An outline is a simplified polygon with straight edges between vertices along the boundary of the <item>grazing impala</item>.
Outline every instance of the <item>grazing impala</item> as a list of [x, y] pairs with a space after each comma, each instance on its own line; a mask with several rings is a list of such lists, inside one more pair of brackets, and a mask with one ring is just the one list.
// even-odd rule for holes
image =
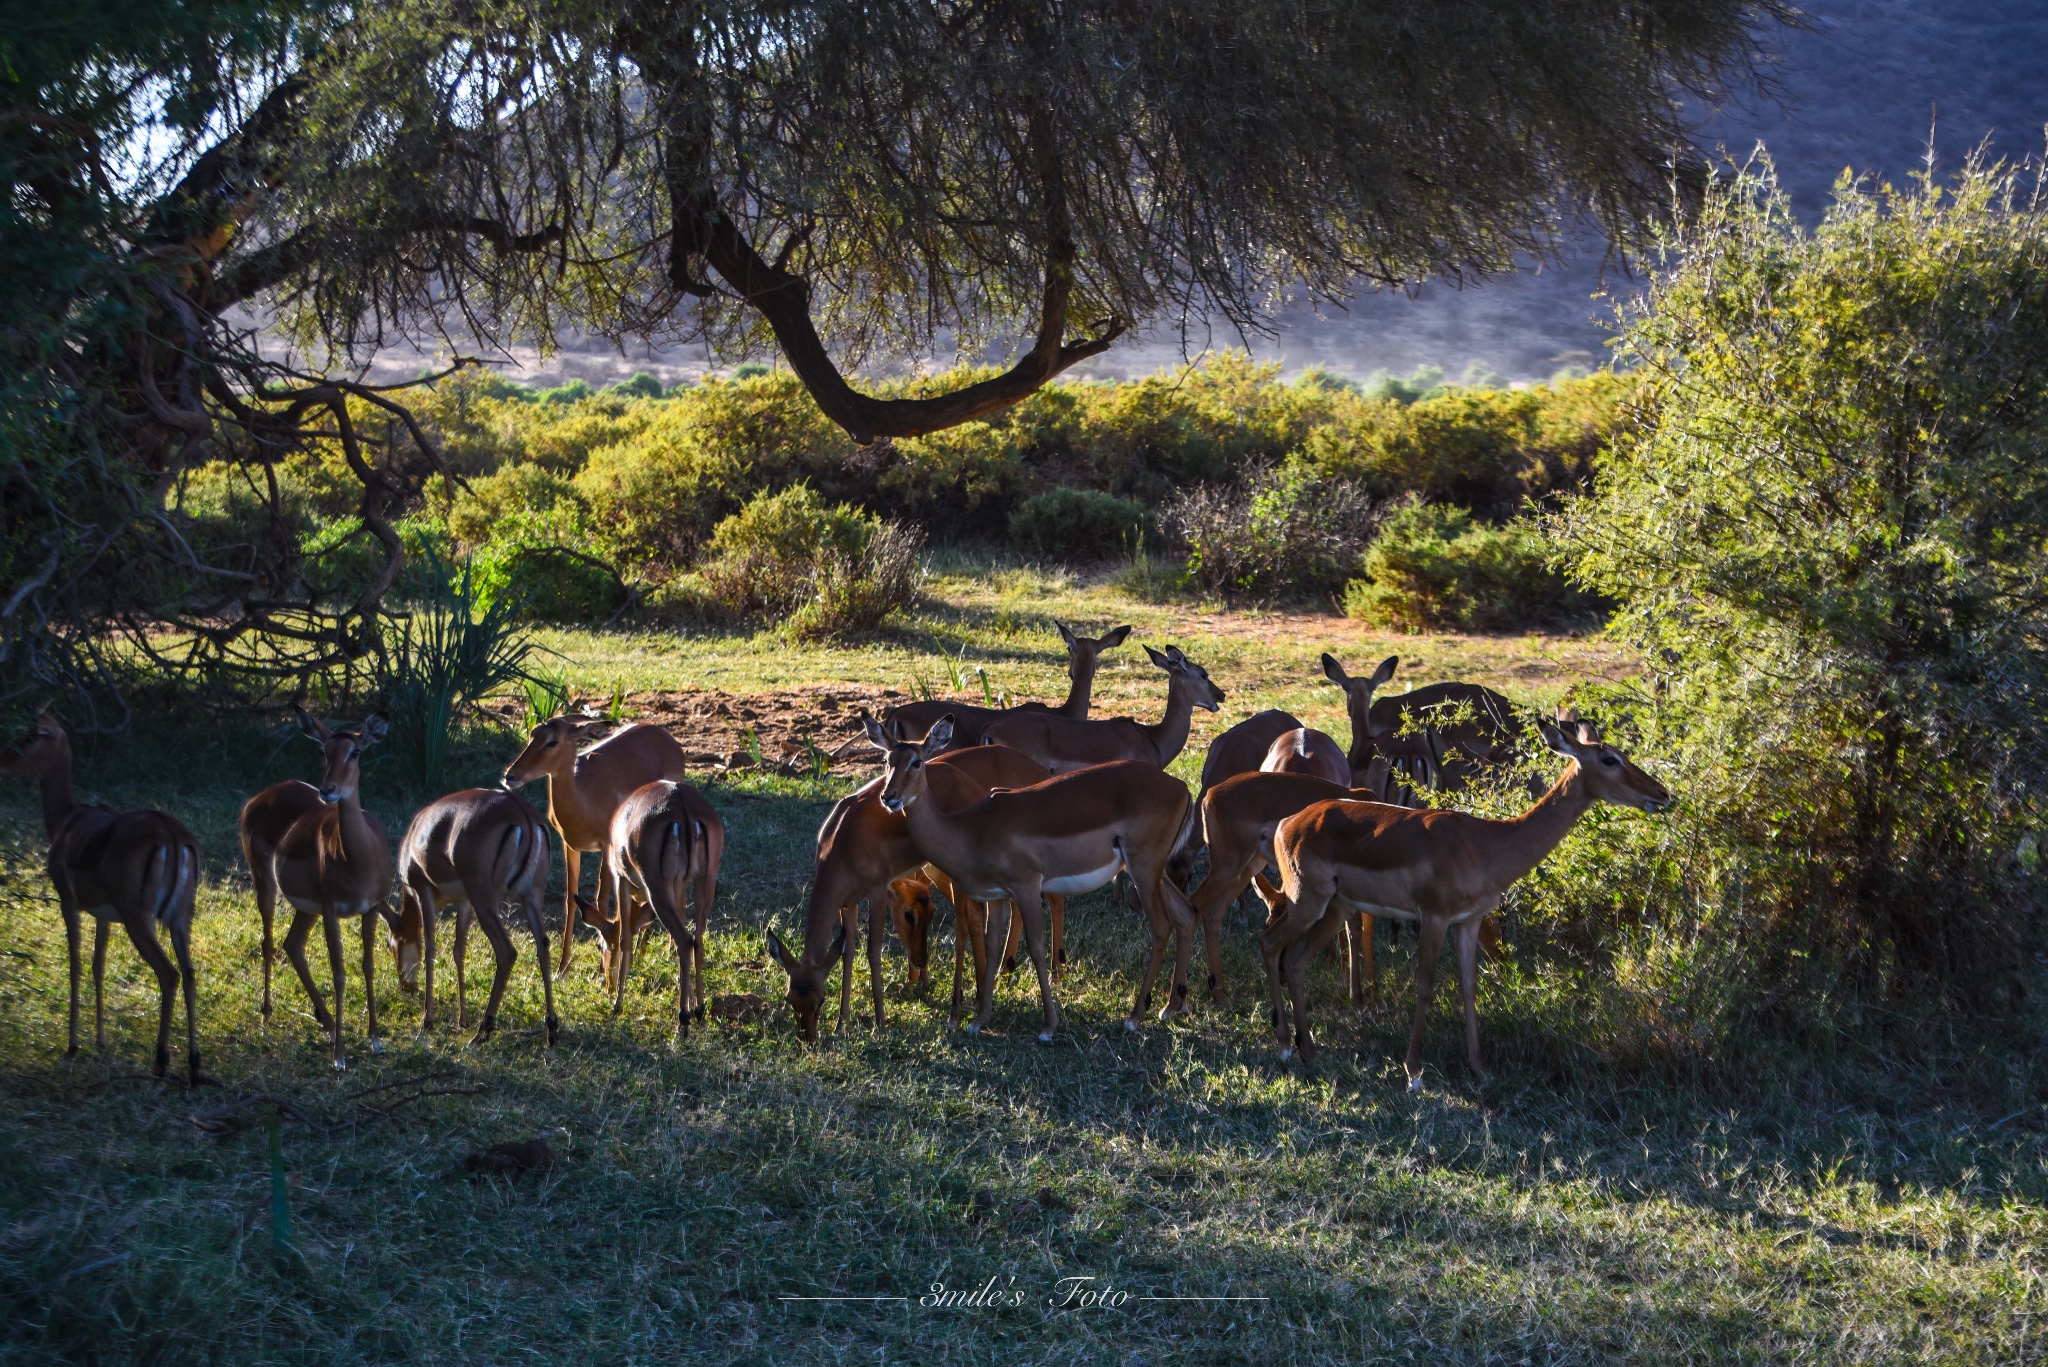
[[1520, 728], [1517, 710], [1508, 698], [1480, 685], [1452, 682], [1429, 684], [1395, 697], [1375, 698], [1375, 691], [1392, 679], [1400, 657], [1388, 656], [1367, 679], [1352, 678], [1332, 655], [1324, 654], [1320, 659], [1326, 678], [1344, 690], [1353, 733], [1349, 757], [1355, 782], [1365, 782], [1369, 762], [1378, 757], [1374, 778], [1392, 771], [1386, 782], [1393, 787], [1404, 775], [1412, 783], [1446, 792], [1459, 790], [1487, 768], [1513, 762], [1519, 756]]
[[1495, 821], [1445, 809], [1414, 810], [1373, 803], [1340, 800], [1320, 802], [1281, 822], [1274, 839], [1282, 897], [1261, 938], [1272, 996], [1273, 1026], [1285, 1059], [1290, 1054], [1282, 977], [1293, 1006], [1295, 1047], [1308, 1062], [1315, 1049], [1306, 1018], [1305, 968], [1311, 956], [1337, 932], [1343, 910], [1352, 909], [1419, 922], [1416, 1013], [1405, 1063], [1411, 1091], [1421, 1088], [1421, 1038], [1434, 991], [1438, 959], [1446, 933], [1454, 930], [1469, 1064], [1475, 1074], [1483, 1074], [1475, 1002], [1479, 923], [1513, 883], [1539, 865], [1595, 802], [1606, 801], [1656, 814], [1673, 801], [1664, 787], [1599, 738], [1591, 724], [1580, 722], [1574, 736], [1545, 725], [1542, 735], [1552, 750], [1569, 761], [1557, 782], [1520, 817]]
[[[354, 731], [335, 731], [295, 706], [302, 730], [323, 747], [324, 771], [319, 790], [321, 806], [298, 817], [278, 841], [271, 857], [277, 891], [294, 907], [294, 919], [285, 937], [284, 948], [307, 993], [317, 1022], [331, 1033], [334, 1067], [346, 1068], [342, 1021], [345, 980], [341, 935], [342, 917], [360, 918], [367, 1029], [373, 1054], [383, 1050], [378, 1034], [374, 971], [377, 923], [391, 915], [385, 902], [393, 887], [392, 852], [382, 823], [361, 807], [359, 787], [361, 753], [386, 735], [389, 719], [379, 712]], [[324, 927], [335, 997], [330, 1015], [314, 982], [305, 957], [305, 940], [316, 920]]]
[[[951, 721], [941, 718], [918, 746], [892, 742], [876, 722], [867, 723], [869, 740], [888, 757], [881, 803], [904, 815], [912, 841], [926, 861], [946, 871], [961, 894], [985, 902], [1011, 900], [1024, 921], [1024, 936], [1039, 978], [1044, 1014], [1041, 1041], [1053, 1038], [1059, 1019], [1045, 952], [1042, 895], [1072, 895], [1094, 890], [1127, 870], [1151, 922], [1153, 941], [1147, 967], [1127, 1025], [1135, 1030], [1146, 1011], [1170, 934], [1178, 940], [1171, 994], [1161, 1019], [1177, 1013], [1185, 1004], [1185, 975], [1194, 918], [1185, 900], [1165, 877], [1167, 862], [1191, 830], [1194, 814], [1185, 785], [1153, 764], [1124, 760], [1095, 765], [1023, 788], [994, 791], [980, 801], [951, 811], [931, 795], [931, 763], [951, 742]], [[976, 1025], [985, 1028], [991, 1006], [985, 989]]]
[[[240, 810], [238, 821], [240, 840], [257, 900], [262, 932], [262, 979], [260, 1013], [267, 1026], [273, 1014], [272, 970], [276, 955], [273, 938], [277, 888], [272, 862], [275, 847], [296, 820], [323, 806], [316, 786], [293, 778], [273, 784], [251, 797]], [[401, 946], [399, 968], [402, 984], [409, 978]]]
[[[159, 981], [159, 1017], [153, 1074], [161, 1080], [168, 1071], [171, 1020], [181, 979], [186, 1011], [189, 1085], [197, 1086], [201, 1078], [196, 1033], [196, 981], [188, 942], [200, 867], [196, 837], [178, 820], [157, 811], [118, 812], [106, 806], [77, 804], [72, 793], [72, 755], [66, 731], [47, 707], [36, 718], [27, 736], [10, 752], [0, 756], [0, 777], [37, 779], [50, 847], [46, 865], [64, 920], [69, 956], [69, 1022], [67, 1056], [78, 1051], [82, 913], [94, 917], [93, 974], [96, 1048], [106, 1048], [103, 984], [109, 921], [118, 921]], [[175, 962], [158, 941], [157, 926], [171, 938]]]
[[[505, 768], [500, 785], [510, 792], [544, 776], [548, 779], [548, 816], [562, 840], [566, 884], [561, 951], [556, 972], [566, 971], [574, 944], [582, 854], [603, 852], [613, 816], [620, 803], [639, 787], [659, 779], [684, 780], [686, 767], [682, 749], [666, 729], [648, 722], [628, 726], [578, 755], [575, 742], [607, 729], [602, 719], [561, 715], [534, 726], [527, 747]], [[609, 896], [606, 873], [601, 865], [597, 881], [600, 918], [617, 915], [602, 909]]]
[[[614, 1016], [621, 1010], [636, 941], [649, 916], [667, 930], [677, 950], [679, 1003], [677, 1034], [686, 1038], [691, 1015], [703, 1019], [703, 939], [714, 897], [725, 837], [722, 819], [696, 788], [670, 780], [657, 780], [634, 791], [619, 807], [612, 820], [605, 858], [614, 883], [607, 969], [614, 979]], [[687, 922], [686, 888], [694, 891], [695, 927]]]
[[559, 1026], [553, 1002], [549, 951], [542, 913], [548, 866], [547, 835], [538, 812], [519, 795], [487, 789], [470, 789], [443, 796], [419, 811], [408, 825], [397, 860], [402, 912], [397, 942], [418, 944], [424, 984], [423, 1028], [432, 1029], [435, 1019], [434, 974], [438, 917], [444, 907], [456, 905], [457, 1026], [466, 1027], [466, 934], [471, 915], [480, 923], [495, 958], [495, 978], [474, 1042], [480, 1044], [495, 1031], [498, 1008], [518, 953], [500, 912], [507, 903], [522, 911], [533, 938], [543, 987], [547, 1046], [556, 1044]]
[[1028, 702], [1009, 709], [992, 709], [932, 698], [904, 704], [884, 712], [882, 724], [891, 735], [904, 741], [921, 739], [938, 718], [948, 715], [955, 717], [955, 748], [974, 747], [982, 742], [984, 729], [991, 720], [1017, 713], [1052, 713], [1076, 720], [1087, 719], [1100, 654], [1123, 643], [1132, 629], [1130, 625], [1119, 625], [1097, 638], [1080, 637], [1067, 624], [1055, 621], [1069, 656], [1070, 689], [1066, 700], [1056, 709], [1039, 702]]
[[1160, 722], [1148, 726], [1129, 718], [1078, 720], [1055, 714], [1013, 714], [988, 724], [983, 731], [983, 742], [1009, 745], [1026, 753], [1057, 775], [1112, 761], [1129, 760], [1164, 769], [1185, 748], [1195, 707], [1215, 712], [1225, 696], [1201, 666], [1188, 659], [1177, 647], [1169, 645], [1164, 654], [1145, 647], [1153, 663], [1170, 677], [1165, 712]]
[[[868, 948], [875, 1023], [879, 1030], [885, 1021], [881, 969], [882, 915], [890, 882], [922, 868], [928, 861], [912, 838], [904, 814], [883, 804], [884, 780], [878, 779], [838, 802], [818, 832], [816, 867], [807, 906], [801, 955], [793, 955], [771, 929], [766, 936], [770, 954], [789, 976], [787, 999], [804, 1039], [815, 1042], [826, 980], [835, 961], [843, 960], [838, 1023], [843, 1030], [849, 1018], [854, 947], [858, 936], [858, 904], [865, 898], [871, 907]], [[933, 802], [948, 810], [983, 800], [993, 788], [1027, 787], [1050, 776], [1045, 768], [1010, 747], [985, 745], [938, 755], [925, 767]], [[982, 1006], [993, 989], [982, 932], [983, 909], [938, 874], [937, 879], [956, 908], [955, 1019], [960, 1011], [960, 945], [972, 947]], [[878, 727], [867, 721], [871, 738]]]

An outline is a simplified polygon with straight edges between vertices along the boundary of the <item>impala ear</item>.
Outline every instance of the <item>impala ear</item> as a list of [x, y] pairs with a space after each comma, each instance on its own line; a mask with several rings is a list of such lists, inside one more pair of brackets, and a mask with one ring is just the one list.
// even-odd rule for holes
[[796, 961], [775, 931], [771, 928], [766, 930], [766, 942], [769, 953], [774, 962], [783, 968], [785, 972], [793, 975], [796, 968]]
[[922, 754], [928, 757], [942, 752], [950, 746], [956, 729], [956, 718], [951, 714], [947, 714], [930, 727], [922, 744]]
[[325, 742], [330, 736], [329, 730], [326, 726], [304, 709], [300, 703], [294, 701], [293, 710], [303, 733], [317, 742]]
[[886, 754], [892, 748], [888, 734], [875, 718], [863, 714], [862, 721], [865, 735], [872, 746]]
[[1166, 649], [1166, 655], [1169, 660], [1178, 665], [1187, 663], [1187, 659], [1179, 647], [1169, 644]]
[[1572, 740], [1561, 728], [1539, 721], [1539, 731], [1545, 743], [1552, 752], [1566, 758], [1578, 759], [1578, 751]]
[[1169, 656], [1162, 654], [1148, 645], [1144, 647], [1148, 656], [1154, 665], [1162, 669], [1172, 669], [1172, 662]]
[[389, 719], [387, 714], [379, 712], [366, 719], [360, 729], [359, 746], [364, 747], [375, 744], [384, 739], [389, 730]]
[[1339, 661], [1326, 651], [1320, 657], [1322, 671], [1328, 680], [1340, 687], [1345, 687], [1348, 682], [1348, 675]]
[[1385, 685], [1392, 680], [1399, 663], [1399, 656], [1390, 656], [1382, 662], [1376, 669], [1370, 680], [1371, 685], [1375, 688]]
[[1599, 729], [1593, 722], [1581, 720], [1577, 725], [1577, 737], [1580, 744], [1587, 746], [1599, 744], [1601, 739]]
[[1052, 619], [1062, 639], [1070, 648], [1075, 645], [1077, 639], [1074, 633], [1067, 624], [1056, 619]]
[[1105, 650], [1113, 648], [1122, 644], [1133, 629], [1131, 625], [1125, 624], [1112, 629], [1097, 640], [1097, 650]]

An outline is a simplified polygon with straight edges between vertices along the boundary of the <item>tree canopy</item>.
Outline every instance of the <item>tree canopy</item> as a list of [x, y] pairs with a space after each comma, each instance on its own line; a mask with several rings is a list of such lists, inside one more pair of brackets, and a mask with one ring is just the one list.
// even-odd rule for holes
[[[1358, 284], [1506, 271], [1581, 214], [1628, 244], [1691, 183], [1684, 102], [1749, 73], [1757, 24], [1790, 15], [1780, 0], [1673, 0], [1533, 6], [1514, 0], [1324, 5], [1292, 0], [1123, 0], [1085, 5], [910, 0], [687, 4], [631, 0], [404, 0], [357, 8], [326, 0], [110, 0], [89, 6], [13, 6], [0, 32], [0, 221], [9, 461], [0, 506], [0, 665], [76, 668], [108, 620], [171, 620], [197, 658], [286, 654], [301, 671], [373, 649], [376, 610], [404, 560], [389, 515], [437, 458], [398, 397], [347, 379], [350, 366], [399, 336], [479, 354], [574, 327], [612, 336], [778, 347], [823, 412], [857, 441], [934, 432], [1009, 405], [1137, 326], [1218, 317], [1249, 331], [1289, 291], [1336, 299]], [[345, 600], [301, 577], [283, 536], [207, 560], [184, 542], [167, 500], [196, 461], [239, 462], [260, 493], [277, 458], [324, 441], [362, 488], [361, 523], [385, 567]], [[855, 386], [862, 365], [950, 341], [976, 351], [1009, 340], [1014, 363], [948, 392], [882, 397]]]

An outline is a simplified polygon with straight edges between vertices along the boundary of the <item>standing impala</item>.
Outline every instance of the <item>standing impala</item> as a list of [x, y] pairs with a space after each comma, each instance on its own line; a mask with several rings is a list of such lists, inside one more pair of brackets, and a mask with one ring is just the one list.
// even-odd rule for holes
[[[1059, 1021], [1044, 944], [1042, 895], [1074, 895], [1094, 890], [1127, 870], [1151, 922], [1154, 943], [1127, 1026], [1135, 1031], [1145, 1014], [1170, 934], [1178, 941], [1171, 993], [1162, 1020], [1185, 1006], [1185, 976], [1194, 918], [1183, 896], [1165, 877], [1167, 863], [1191, 830], [1194, 812], [1184, 783], [1152, 764], [1125, 760], [1099, 764], [1023, 788], [994, 791], [980, 801], [952, 811], [929, 799], [931, 763], [951, 742], [951, 721], [941, 718], [920, 745], [894, 743], [873, 720], [866, 725], [869, 740], [888, 757], [881, 803], [903, 814], [912, 840], [923, 857], [951, 876], [960, 894], [985, 902], [1012, 900], [1024, 922], [1024, 934], [1040, 983], [1045, 1021], [1039, 1039], [1050, 1041]], [[976, 1026], [985, 1028], [991, 1006], [985, 990]]]
[[[789, 976], [788, 1001], [804, 1039], [815, 1042], [825, 983], [835, 961], [843, 960], [838, 1023], [843, 1030], [849, 1019], [853, 956], [858, 936], [858, 904], [865, 898], [871, 907], [868, 949], [875, 1024], [879, 1030], [885, 1022], [881, 971], [882, 915], [891, 882], [926, 865], [927, 857], [913, 839], [904, 813], [884, 805], [884, 780], [875, 780], [839, 802], [818, 831], [815, 873], [807, 905], [801, 954], [792, 954], [771, 928], [767, 936], [770, 954]], [[933, 803], [949, 810], [985, 799], [992, 788], [1024, 788], [1050, 777], [1045, 767], [1009, 747], [985, 745], [936, 755], [925, 768]], [[934, 869], [956, 912], [955, 1020], [960, 1013], [960, 946], [972, 947], [982, 1022], [986, 1020], [992, 986], [983, 934], [983, 907]], [[871, 739], [877, 724], [867, 722]]]
[[1487, 768], [1513, 762], [1519, 756], [1520, 724], [1512, 701], [1481, 685], [1453, 682], [1429, 684], [1395, 697], [1375, 698], [1376, 690], [1392, 679], [1400, 657], [1388, 656], [1367, 679], [1352, 678], [1332, 655], [1324, 654], [1320, 659], [1326, 678], [1344, 690], [1353, 733], [1349, 757], [1355, 782], [1364, 783], [1371, 760], [1381, 760], [1373, 775], [1394, 789], [1405, 776], [1411, 785], [1456, 792]]
[[1068, 651], [1070, 686], [1066, 700], [1056, 709], [1031, 701], [1004, 710], [980, 707], [939, 699], [926, 699], [900, 705], [883, 713], [882, 724], [891, 735], [904, 741], [921, 739], [938, 718], [949, 715], [955, 718], [955, 747], [972, 747], [981, 743], [985, 726], [997, 718], [1026, 713], [1054, 714], [1077, 720], [1087, 719], [1100, 654], [1123, 643], [1132, 629], [1130, 625], [1117, 626], [1096, 639], [1077, 635], [1066, 623], [1054, 621]]
[[[168, 1070], [171, 1021], [181, 978], [186, 1010], [189, 1085], [197, 1086], [201, 1077], [196, 1035], [196, 981], [188, 944], [200, 863], [196, 837], [178, 820], [157, 811], [117, 812], [107, 806], [77, 804], [71, 787], [72, 756], [66, 731], [47, 707], [37, 717], [28, 735], [10, 752], [0, 756], [0, 777], [38, 779], [49, 848], [46, 866], [64, 919], [69, 955], [69, 1017], [67, 1055], [75, 1055], [78, 1048], [82, 913], [94, 917], [93, 975], [96, 1049], [106, 1049], [103, 983], [109, 920], [121, 923], [139, 955], [157, 975], [160, 995], [154, 1075], [161, 1080]], [[169, 934], [177, 962], [165, 952], [155, 933], [159, 925]]]
[[[273, 1015], [272, 972], [276, 954], [274, 946], [274, 922], [278, 890], [272, 862], [276, 845], [299, 818], [323, 806], [317, 787], [293, 778], [270, 785], [247, 800], [239, 811], [238, 822], [240, 841], [256, 897], [261, 923], [262, 942], [260, 1014], [266, 1026]], [[399, 973], [403, 984], [408, 978], [404, 947], [399, 946]]]
[[431, 1030], [435, 1019], [434, 975], [438, 917], [444, 907], [456, 905], [457, 1026], [466, 1028], [466, 930], [471, 914], [479, 921], [495, 957], [495, 976], [482, 1021], [472, 1042], [480, 1044], [495, 1031], [497, 1011], [517, 954], [499, 909], [509, 903], [523, 912], [534, 941], [543, 986], [546, 1042], [551, 1048], [557, 1041], [559, 1023], [554, 1009], [547, 935], [541, 916], [549, 861], [546, 831], [535, 809], [517, 794], [473, 788], [444, 796], [419, 811], [408, 825], [398, 859], [403, 914], [397, 939], [401, 945], [417, 936], [424, 981], [423, 1027]]
[[[725, 837], [721, 817], [694, 787], [670, 780], [657, 780], [634, 791], [619, 807], [611, 823], [605, 861], [614, 882], [607, 968], [614, 980], [614, 1016], [621, 1010], [635, 943], [650, 916], [669, 933], [677, 951], [679, 1002], [677, 1036], [686, 1038], [693, 1009], [691, 985], [694, 978], [696, 1017], [704, 1017], [703, 974], [703, 940], [714, 895]], [[685, 888], [695, 889], [695, 925], [693, 931], [686, 919]]]
[[1183, 749], [1190, 733], [1193, 708], [1216, 711], [1226, 694], [1211, 681], [1206, 670], [1169, 644], [1164, 654], [1146, 647], [1153, 664], [1169, 675], [1168, 696], [1162, 721], [1147, 726], [1129, 718], [1078, 720], [1055, 714], [1012, 714], [990, 723], [983, 730], [984, 743], [1006, 744], [1024, 752], [1057, 774], [1119, 760], [1130, 760], [1164, 769]]
[[[373, 1053], [383, 1051], [378, 1034], [374, 973], [377, 922], [389, 916], [386, 901], [393, 887], [392, 848], [380, 821], [361, 807], [359, 787], [361, 753], [386, 735], [389, 720], [382, 712], [369, 717], [358, 731], [334, 731], [295, 705], [301, 728], [323, 748], [324, 772], [318, 792], [322, 806], [301, 815], [277, 842], [271, 858], [276, 889], [295, 908], [283, 946], [307, 993], [317, 1022], [331, 1033], [334, 1067], [346, 1068], [342, 1021], [345, 980], [340, 924], [343, 917], [360, 918], [368, 1038]], [[313, 980], [305, 956], [305, 940], [316, 919], [324, 927], [335, 996], [331, 1016]]]
[[1272, 996], [1273, 1026], [1285, 1059], [1290, 1054], [1282, 977], [1294, 1009], [1294, 1044], [1306, 1063], [1316, 1050], [1307, 1023], [1305, 969], [1312, 955], [1336, 934], [1345, 909], [1419, 922], [1416, 1013], [1405, 1063], [1411, 1092], [1421, 1088], [1421, 1038], [1434, 991], [1438, 959], [1446, 933], [1454, 930], [1469, 1066], [1483, 1076], [1475, 1002], [1479, 923], [1514, 882], [1538, 866], [1596, 801], [1607, 801], [1656, 814], [1673, 801], [1664, 787], [1599, 738], [1592, 724], [1579, 722], [1574, 736], [1546, 725], [1542, 733], [1551, 750], [1570, 761], [1546, 794], [1516, 819], [1491, 820], [1443, 809], [1412, 810], [1374, 803], [1338, 800], [1318, 803], [1283, 821], [1274, 836], [1282, 900], [1261, 939]]
[[[548, 814], [563, 843], [565, 886], [562, 945], [556, 972], [566, 971], [574, 944], [582, 854], [602, 852], [609, 836], [612, 817], [625, 798], [640, 786], [660, 779], [683, 780], [686, 775], [685, 755], [668, 730], [648, 722], [628, 726], [578, 755], [576, 741], [607, 729], [602, 719], [561, 715], [534, 726], [527, 747], [505, 768], [500, 785], [510, 792], [544, 776], [548, 779]], [[607, 875], [601, 863], [597, 890], [601, 917], [608, 896]]]

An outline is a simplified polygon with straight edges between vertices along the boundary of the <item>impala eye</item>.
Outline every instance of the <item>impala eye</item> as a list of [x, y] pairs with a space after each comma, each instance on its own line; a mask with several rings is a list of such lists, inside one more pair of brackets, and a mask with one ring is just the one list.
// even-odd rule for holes
[[1604, 765], [1611, 767], [1617, 766], [1619, 762], [1617, 758], [1611, 753], [1603, 753], [1601, 758]]

